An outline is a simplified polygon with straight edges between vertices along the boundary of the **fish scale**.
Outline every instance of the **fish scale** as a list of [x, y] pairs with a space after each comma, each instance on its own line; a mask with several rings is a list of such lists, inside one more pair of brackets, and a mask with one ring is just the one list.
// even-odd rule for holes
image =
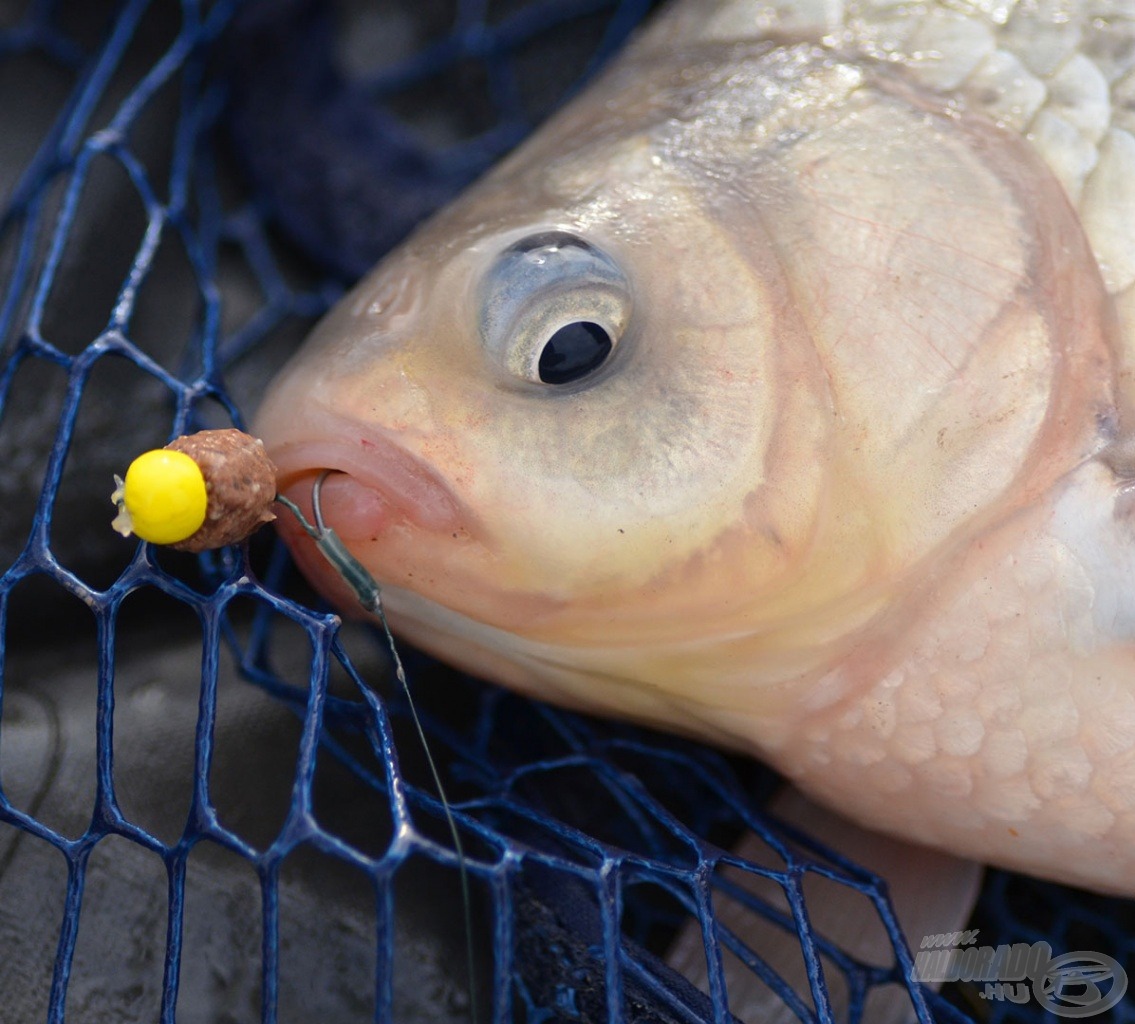
[[[760, 35], [813, 40], [839, 52], [853, 52], [900, 65], [922, 85], [936, 92], [957, 94], [1005, 127], [1023, 133], [1043, 156], [1078, 208], [1110, 294], [1126, 293], [1135, 281], [1135, 82], [1135, 4], [1114, 2], [1029, 2], [1014, 0], [998, 3], [914, 3], [825, 0], [772, 4], [740, 0], [724, 0], [705, 16], [700, 30], [685, 20], [666, 37], [700, 37], [703, 41], [753, 38], [752, 26], [759, 25]], [[702, 19], [706, 4], [690, 17]]]

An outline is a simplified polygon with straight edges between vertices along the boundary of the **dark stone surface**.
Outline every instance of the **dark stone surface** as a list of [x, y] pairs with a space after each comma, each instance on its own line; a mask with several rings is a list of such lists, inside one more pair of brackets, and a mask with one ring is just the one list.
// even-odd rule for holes
[[[66, 652], [30, 652], [9, 657], [0, 733], [0, 780], [11, 803], [71, 840], [86, 834], [96, 803], [96, 675], [93, 642]], [[371, 1021], [375, 1010], [376, 888], [363, 872], [304, 846], [283, 860], [279, 892], [280, 1022]], [[67, 1009], [78, 1020], [153, 1021], [159, 1017], [167, 920], [167, 871], [160, 855], [119, 835], [102, 837], [90, 855]], [[195, 778], [194, 744], [201, 676], [200, 639], [188, 633], [155, 646], [142, 643], [116, 661], [114, 790], [125, 817], [172, 846], [185, 829]], [[207, 840], [188, 855], [178, 1024], [214, 1024], [259, 1019], [263, 904], [260, 879], [251, 862]], [[222, 824], [262, 851], [276, 838], [287, 815], [295, 773], [300, 723], [294, 712], [222, 666], [210, 792]], [[44, 1020], [66, 887], [66, 862], [57, 847], [0, 821], [0, 1022]], [[395, 1020], [428, 1023], [468, 1019], [464, 935], [453, 873], [418, 859], [400, 869], [396, 895], [394, 996]], [[360, 819], [360, 810], [374, 805], [374, 794], [332, 761], [320, 766], [318, 809], [320, 826], [369, 848], [382, 849], [390, 839], [389, 817], [379, 814]], [[301, 646], [290, 654], [307, 657]]]

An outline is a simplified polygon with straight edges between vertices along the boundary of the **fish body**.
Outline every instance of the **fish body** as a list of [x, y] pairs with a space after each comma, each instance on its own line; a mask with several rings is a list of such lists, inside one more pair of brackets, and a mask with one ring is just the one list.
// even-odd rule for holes
[[[635, 719], [761, 756], [822, 802], [869, 826], [954, 853], [1108, 891], [1135, 894], [1135, 454], [1130, 370], [1135, 294], [1135, 11], [1117, 3], [759, 3], [754, 0], [688, 0], [665, 11], [589, 91], [381, 263], [326, 319], [270, 390], [256, 421], [288, 495], [309, 506], [313, 480], [327, 467], [323, 515], [380, 581], [392, 624], [411, 641], [486, 677], [566, 705]], [[302, 567], [345, 609], [353, 600], [298, 529], [283, 524]]]

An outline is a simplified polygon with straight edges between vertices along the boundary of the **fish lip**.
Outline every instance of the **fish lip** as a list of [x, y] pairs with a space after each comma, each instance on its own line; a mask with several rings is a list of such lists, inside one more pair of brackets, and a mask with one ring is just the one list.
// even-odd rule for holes
[[[394, 523], [411, 525], [433, 532], [468, 532], [471, 522], [468, 510], [432, 467], [386, 437], [354, 429], [354, 441], [328, 440], [281, 441], [270, 446], [267, 453], [277, 468], [278, 492], [288, 496], [309, 514], [313, 484], [323, 471], [330, 470], [334, 474], [325, 481], [323, 503], [328, 524], [347, 539], [375, 536]], [[383, 515], [376, 515], [374, 523], [355, 523], [348, 527], [337, 523], [327, 498], [328, 491], [346, 486], [368, 491], [371, 502], [376, 496]], [[335, 474], [344, 474], [350, 479], [349, 485], [337, 480]]]

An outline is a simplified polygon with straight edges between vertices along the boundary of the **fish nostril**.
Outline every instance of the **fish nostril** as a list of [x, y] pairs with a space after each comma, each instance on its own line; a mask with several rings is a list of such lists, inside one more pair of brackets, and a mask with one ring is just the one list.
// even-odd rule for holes
[[351, 311], [354, 316], [371, 321], [382, 319], [384, 327], [401, 318], [412, 315], [417, 311], [419, 290], [411, 286], [412, 274], [407, 272], [383, 274], [373, 287], [363, 291], [353, 305]]

